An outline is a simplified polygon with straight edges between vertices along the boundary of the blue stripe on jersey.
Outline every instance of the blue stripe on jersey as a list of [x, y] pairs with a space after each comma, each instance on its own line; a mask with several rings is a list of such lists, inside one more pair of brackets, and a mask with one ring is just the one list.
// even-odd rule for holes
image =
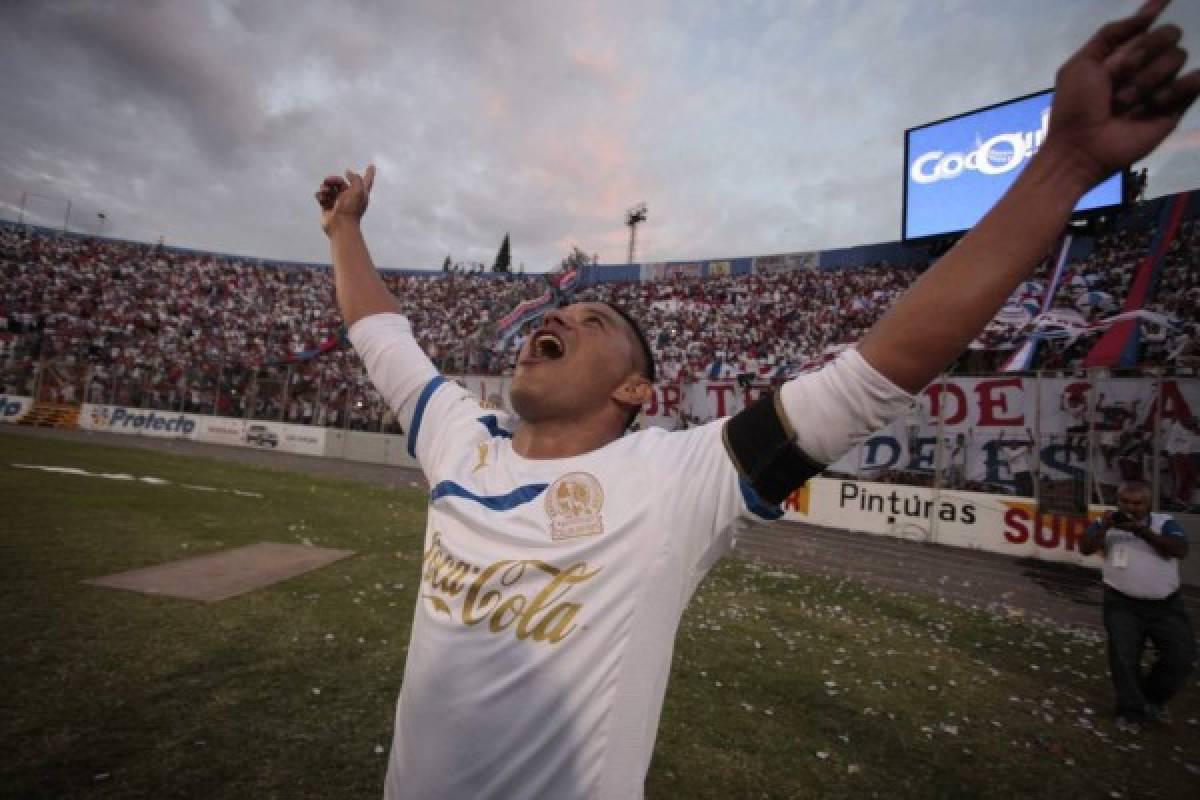
[[491, 436], [511, 439], [513, 434], [509, 431], [499, 427], [497, 415], [488, 415], [479, 418], [478, 420], [488, 431]]
[[425, 409], [429, 399], [439, 386], [445, 383], [444, 377], [439, 374], [432, 379], [424, 388], [419, 396], [408, 433], [407, 452], [411, 457], [416, 458], [415, 450], [420, 426]]
[[431, 490], [430, 501], [434, 502], [444, 497], [460, 497], [474, 501], [493, 511], [505, 511], [510, 510], [533, 500], [543, 493], [549, 484], [531, 484], [519, 487], [508, 494], [495, 496], [479, 496], [459, 484], [452, 481], [442, 481]]
[[750, 511], [759, 517], [768, 520], [779, 520], [784, 513], [781, 507], [771, 505], [762, 499], [747, 480], [739, 477], [739, 486], [744, 500]]

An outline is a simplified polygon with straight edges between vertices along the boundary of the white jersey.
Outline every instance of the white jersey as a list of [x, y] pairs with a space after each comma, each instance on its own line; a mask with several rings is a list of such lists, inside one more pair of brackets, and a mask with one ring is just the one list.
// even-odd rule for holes
[[677, 433], [654, 428], [623, 437], [595, 451], [564, 459], [526, 459], [513, 450], [510, 422], [504, 412], [483, 409], [465, 389], [442, 378], [421, 353], [403, 316], [388, 314], [361, 319], [349, 333], [379, 390], [398, 412], [410, 452], [419, 460], [431, 487], [421, 580], [386, 780], [387, 798], [641, 798], [665, 692], [677, 625], [690, 596], [713, 563], [728, 551], [742, 520], [779, 518], [780, 509], [765, 504], [738, 474], [722, 442], [723, 420]]

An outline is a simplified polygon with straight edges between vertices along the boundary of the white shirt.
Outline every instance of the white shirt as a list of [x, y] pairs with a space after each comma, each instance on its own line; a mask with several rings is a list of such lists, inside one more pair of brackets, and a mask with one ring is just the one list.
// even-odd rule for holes
[[[1104, 543], [1103, 583], [1126, 595], [1146, 599], [1160, 599], [1168, 596], [1179, 589], [1181, 581], [1179, 559], [1162, 557], [1150, 544], [1128, 531], [1114, 526], [1107, 532]], [[1185, 533], [1175, 520], [1165, 513], [1151, 513], [1148, 525], [1153, 532], [1167, 536], [1187, 537]]]
[[[348, 332], [376, 387], [394, 409], [432, 488], [420, 585], [384, 792], [387, 798], [639, 798], [652, 753], [679, 619], [696, 586], [716, 560], [729, 550], [742, 521], [780, 517], [780, 509], [766, 505], [740, 478], [722, 443], [723, 420], [679, 433], [650, 428], [583, 455], [559, 459], [526, 459], [512, 449], [512, 421], [505, 413], [485, 409], [462, 387], [441, 377], [415, 344], [408, 321], [398, 314], [382, 314], [359, 320]], [[875, 381], [859, 403], [792, 390], [803, 407], [874, 408]], [[855, 352], [853, 365], [807, 381], [813, 388], [829, 381], [850, 382], [866, 363]]]

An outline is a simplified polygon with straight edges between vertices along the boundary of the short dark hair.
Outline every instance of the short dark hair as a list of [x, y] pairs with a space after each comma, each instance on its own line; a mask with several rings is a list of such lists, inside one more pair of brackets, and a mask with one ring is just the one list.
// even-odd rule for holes
[[641, 349], [645, 364], [642, 375], [653, 383], [656, 379], [656, 368], [653, 353], [648, 340], [635, 319], [627, 312], [618, 306], [608, 301], [603, 302], [627, 322], [633, 331]]
[[[602, 302], [625, 320], [633, 332], [640, 347], [644, 360], [642, 374], [652, 385], [656, 380], [657, 375], [653, 352], [647, 339], [636, 320], [622, 308], [608, 301]], [[637, 408], [631, 412], [624, 428], [629, 429], [636, 420], [641, 408]]]

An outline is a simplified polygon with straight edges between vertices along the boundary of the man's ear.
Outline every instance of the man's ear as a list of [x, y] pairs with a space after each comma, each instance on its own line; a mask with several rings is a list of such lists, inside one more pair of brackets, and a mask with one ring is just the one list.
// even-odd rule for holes
[[641, 406], [653, 400], [653, 384], [643, 376], [637, 374], [633, 374], [614, 390], [611, 398], [622, 404], [632, 406]]

